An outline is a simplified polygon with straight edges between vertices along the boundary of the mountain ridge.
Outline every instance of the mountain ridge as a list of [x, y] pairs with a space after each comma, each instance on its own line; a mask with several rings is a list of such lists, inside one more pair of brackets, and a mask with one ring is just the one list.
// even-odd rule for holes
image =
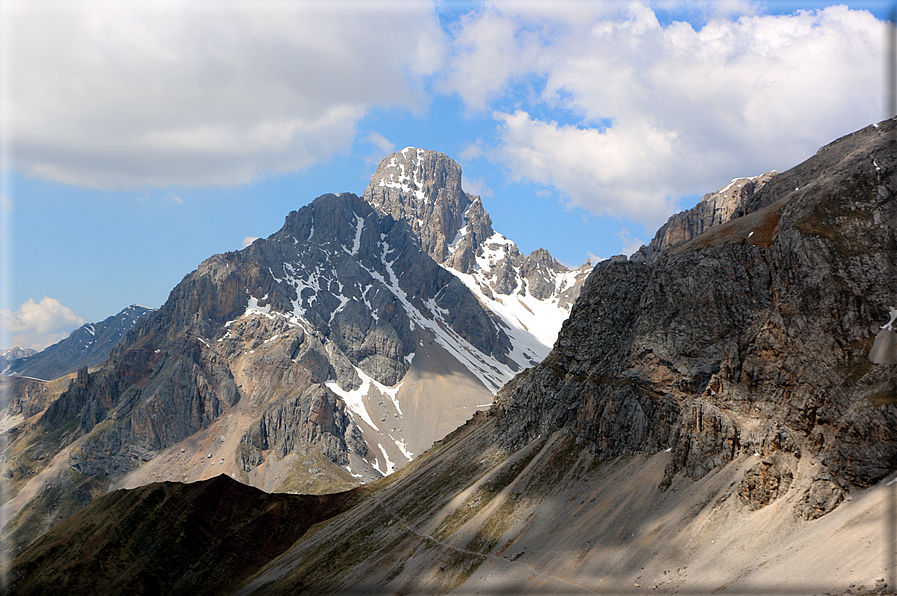
[[[434, 164], [426, 172], [407, 170], [419, 188], [391, 188], [387, 194], [393, 208], [407, 204], [411, 219], [395, 217], [353, 193], [326, 194], [286, 216], [281, 230], [240, 250], [209, 257], [175, 287], [161, 308], [139, 321], [99, 369], [79, 372], [66, 392], [50, 404], [39, 420], [20, 430], [5, 471], [24, 496], [10, 500], [11, 527], [25, 527], [37, 520], [25, 497], [46, 490], [61, 503], [90, 477], [90, 494], [114, 488], [131, 488], [159, 480], [195, 481], [223, 473], [267, 491], [322, 493], [351, 488], [400, 468], [479, 410], [491, 406], [494, 392], [516, 374], [548, 353], [561, 320], [588, 268], [570, 272], [540, 249], [526, 262], [513, 243], [495, 233], [479, 199], [460, 190], [460, 168], [444, 154], [415, 149], [415, 160]], [[447, 218], [453, 204], [455, 223], [443, 253], [461, 245], [474, 258], [467, 275], [429, 257], [412, 225], [419, 217]], [[23, 447], [37, 433], [65, 430], [66, 464], [47, 469], [48, 458], [32, 461]], [[490, 289], [499, 276], [483, 277], [495, 268], [514, 282], [504, 294]], [[477, 228], [490, 232], [485, 240], [502, 244], [498, 252], [485, 242], [472, 242]], [[419, 203], [438, 208], [425, 213], [410, 209]], [[376, 172], [368, 189], [380, 188]], [[12, 541], [21, 547], [27, 536]]]
[[[533, 368], [522, 369], [502, 388], [488, 412], [479, 412], [402, 468], [358, 491], [351, 507], [300, 539], [231, 591], [235, 593], [571, 593], [628, 593], [651, 589], [664, 593], [816, 593], [827, 591], [885, 593], [888, 557], [879, 535], [897, 462], [896, 333], [888, 320], [897, 286], [897, 203], [897, 120], [892, 119], [832, 142], [807, 161], [728, 201], [706, 200], [707, 206], [679, 215], [679, 237], [662, 234], [652, 257], [603, 261], [591, 271], [549, 355]], [[253, 288], [246, 313], [226, 328], [279, 325], [272, 307], [278, 299], [293, 304], [300, 297], [266, 282]], [[348, 254], [361, 245], [364, 228], [355, 216], [343, 217], [344, 238], [333, 249]], [[41, 575], [39, 542], [16, 560], [33, 579]], [[385, 260], [368, 265], [393, 287], [402, 287]], [[283, 326], [254, 336], [258, 348]], [[411, 227], [390, 217], [393, 228]], [[701, 221], [714, 223], [700, 234]], [[344, 383], [356, 382], [347, 369]], [[296, 228], [311, 235], [312, 225]]]
[[49, 381], [73, 373], [82, 368], [95, 366], [101, 363], [109, 354], [113, 347], [123, 340], [128, 331], [136, 324], [137, 320], [155, 310], [135, 304], [97, 323], [87, 323], [75, 330], [66, 338], [40, 351], [16, 358], [5, 366], [0, 374], [24, 376]]

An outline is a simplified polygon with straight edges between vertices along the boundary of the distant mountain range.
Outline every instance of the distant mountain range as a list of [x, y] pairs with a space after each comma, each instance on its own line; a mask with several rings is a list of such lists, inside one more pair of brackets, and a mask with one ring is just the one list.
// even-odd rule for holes
[[117, 345], [140, 318], [154, 310], [143, 306], [133, 305], [97, 323], [88, 323], [75, 330], [66, 338], [39, 352], [20, 348], [13, 348], [0, 354], [0, 374], [30, 377], [42, 380], [52, 380], [73, 373], [82, 368], [95, 366], [107, 358], [112, 348]]
[[[70, 436], [53, 449], [68, 449], [66, 471], [51, 482], [64, 503], [86, 477], [110, 487], [137, 486], [156, 480], [196, 481], [222, 473], [267, 491], [321, 493], [351, 488], [399, 469], [493, 401], [495, 390], [546, 356], [592, 264], [570, 271], [542, 248], [525, 257], [510, 240], [495, 232], [479, 198], [461, 190], [461, 168], [445, 154], [409, 147], [382, 160], [362, 197], [349, 193], [323, 195], [287, 217], [282, 229], [242, 250], [210, 257], [173, 289], [164, 306], [140, 319], [99, 368], [79, 376], [47, 409], [39, 422], [48, 429], [71, 428]], [[43, 459], [26, 465], [10, 460], [10, 480], [26, 483], [42, 469]], [[80, 330], [67, 341], [79, 346]]]
[[[833, 142], [791, 171], [736, 181], [670, 221], [635, 258], [603, 262], [590, 273], [549, 354], [531, 369], [518, 360], [529, 351], [484, 304], [518, 295], [497, 288], [535, 288], [527, 261], [488, 263], [489, 231], [477, 232], [475, 202], [456, 195], [457, 207], [441, 214], [432, 195], [418, 195], [427, 157], [408, 149], [380, 165], [395, 176], [372, 183], [385, 197], [366, 201], [352, 195], [326, 196], [288, 217], [284, 230], [244, 251], [212, 258], [175, 290], [165, 307], [139, 324], [101, 372], [83, 377], [45, 413], [37, 432], [83, 425], [66, 463], [82, 484], [45, 472], [19, 490], [10, 508], [19, 524], [42, 524], [50, 531], [13, 560], [9, 594], [36, 594], [47, 590], [265, 594], [578, 593], [753, 594], [886, 593], [890, 542], [882, 538], [897, 459], [897, 334], [888, 320], [897, 294], [897, 120], [888, 120]], [[144, 454], [169, 463], [233, 453], [257, 480], [264, 466], [314, 445], [331, 445], [335, 465], [346, 451], [376, 467], [382, 463], [370, 441], [383, 403], [387, 420], [409, 415], [415, 402], [395, 388], [435, 375], [438, 350], [467, 361], [434, 397], [445, 400], [465, 377], [487, 384], [520, 370], [500, 391], [488, 412], [479, 412], [400, 471], [361, 489], [293, 506], [283, 495], [263, 496], [222, 477], [187, 486], [165, 482], [104, 496], [52, 530], [44, 520], [64, 494], [88, 495], [116, 457], [124, 471]], [[229, 544], [242, 545], [263, 526], [272, 537], [299, 530], [241, 565]], [[178, 428], [189, 438], [167, 450], [147, 440]], [[170, 414], [165, 399], [191, 406], [179, 425], [159, 424]], [[469, 235], [479, 242], [471, 267], [461, 242]], [[418, 201], [391, 205], [390, 188]], [[246, 428], [239, 443], [221, 427]], [[371, 402], [367, 384], [378, 389], [380, 401]], [[348, 474], [362, 467], [350, 456]]]

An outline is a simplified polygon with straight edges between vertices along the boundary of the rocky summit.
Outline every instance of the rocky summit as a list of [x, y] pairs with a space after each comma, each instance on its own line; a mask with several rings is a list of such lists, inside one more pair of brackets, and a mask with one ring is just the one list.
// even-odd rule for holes
[[313, 535], [302, 539], [235, 592], [240, 593], [455, 593], [872, 594], [893, 593], [892, 545], [885, 537], [897, 458], [897, 403], [894, 330], [897, 289], [897, 121], [889, 120], [839, 139], [791, 170], [736, 182], [672, 219], [636, 259], [602, 263], [589, 277], [549, 356], [505, 385], [488, 414], [480, 414], [412, 464], [373, 487], [369, 497]]
[[521, 371], [545, 357], [591, 266], [569, 271], [542, 248], [525, 258], [511, 241], [494, 232], [480, 199], [461, 190], [461, 168], [442, 153], [410, 148], [384, 159], [362, 197], [350, 193], [328, 194], [287, 215], [282, 229], [242, 250], [210, 257], [173, 289], [164, 306], [142, 318], [99, 368], [79, 371], [63, 394], [43, 392], [45, 410], [12, 427], [3, 469], [13, 488], [7, 506], [9, 545], [16, 550], [105, 490], [167, 480], [191, 482], [223, 474], [270, 492], [331, 493], [382, 477], [407, 463], [493, 401], [494, 393]]
[[493, 230], [491, 220], [480, 199], [461, 190], [461, 171], [459, 166], [442, 153], [409, 147], [391, 155], [380, 162], [363, 197], [379, 211], [407, 222], [430, 256], [462, 281], [488, 310], [498, 315], [505, 331], [512, 339], [512, 360], [525, 367], [535, 364], [547, 355], [562, 322], [567, 316], [582, 283], [592, 268], [589, 262], [572, 271], [557, 261], [541, 247], [525, 257], [511, 240]]
[[[548, 357], [506, 383], [488, 412], [479, 412], [401, 469], [331, 503], [307, 503], [305, 518], [326, 520], [307, 533], [302, 525], [293, 543], [239, 568], [228, 586], [209, 585], [208, 593], [265, 594], [569, 593], [750, 594], [893, 594], [892, 544], [885, 537], [897, 462], [897, 303], [897, 120], [888, 120], [837, 140], [792, 170], [737, 181], [674, 217], [635, 258], [601, 262], [590, 274]], [[413, 230], [406, 215], [436, 217], [416, 169], [436, 168], [437, 157], [410, 150], [389, 157], [372, 184], [381, 189], [397, 185], [423, 203], [421, 210], [387, 215], [354, 196], [324, 198], [342, 206], [342, 219], [325, 223], [313, 217], [316, 204], [290, 217], [283, 231], [247, 251], [217, 258], [220, 279], [243, 274], [213, 301], [181, 284], [167, 307], [191, 303], [193, 334], [207, 327], [218, 333], [185, 340], [176, 358], [149, 344], [129, 360], [118, 355], [119, 374], [131, 373], [135, 413], [155, 386], [138, 371], [180, 367], [206, 379], [196, 396], [222, 395], [218, 419], [236, 423], [236, 407], [256, 396], [259, 413], [242, 436], [239, 454], [258, 470], [277, 454], [290, 420], [314, 420], [298, 427], [310, 433], [344, 424], [365, 436], [360, 416], [332, 417], [326, 401], [360, 383], [407, 379], [423, 354], [419, 336], [384, 339], [392, 351], [367, 365], [360, 344], [323, 334], [325, 324], [337, 329], [341, 308], [311, 317], [313, 293], [288, 268], [265, 270], [264, 252], [300, 243], [326, 226], [349, 230], [317, 264], [371, 242], [372, 252], [357, 266], [384, 281], [364, 292], [379, 325], [408, 315], [414, 333], [444, 326], [510, 369], [513, 341], [496, 316], [485, 334], [470, 338], [451, 326], [439, 293], [479, 287], [479, 298], [530, 295], [532, 283], [505, 295], [491, 285], [487, 268], [441, 267], [430, 253], [450, 264], [467, 234], [477, 237], [475, 260], [487, 259], [490, 234], [476, 232], [476, 199], [455, 197], [466, 215], [443, 229], [421, 253], [450, 281], [412, 297], [397, 264], [398, 229]], [[174, 538], [161, 529], [137, 562], [118, 536], [90, 531], [92, 520], [123, 521], [159, 487], [96, 501], [29, 547], [13, 563], [11, 593], [41, 593], [47, 577], [67, 592], [78, 592], [90, 581], [114, 586], [122, 570], [98, 565], [119, 559], [139, 570], [153, 570]], [[248, 328], [274, 325], [253, 338], [256, 358], [264, 357], [274, 334], [289, 337], [290, 361], [306, 361], [299, 396], [286, 392], [269, 407], [258, 387], [286, 387], [291, 365], [268, 366], [280, 375], [249, 384], [250, 373], [236, 374], [231, 388], [223, 364], [245, 358]], [[216, 563], [205, 548], [185, 566], [184, 580], [166, 574], [163, 580], [203, 592], [202, 579]], [[243, 523], [271, 524], [264, 506], [254, 501], [243, 520], [223, 521], [205, 544], [217, 545]], [[64, 404], [88, 403], [98, 376], [81, 376]], [[400, 288], [417, 311], [388, 314], [390, 288]], [[66, 553], [87, 528], [96, 557]], [[74, 462], [102, 444], [93, 430], [72, 453]], [[111, 408], [98, 425], [108, 433], [129, 416]], [[127, 589], [149, 590], [163, 573], [145, 579], [135, 574]], [[494, 261], [528, 279], [509, 251]], [[131, 343], [154, 336], [149, 317]], [[350, 452], [365, 459], [360, 441]], [[211, 450], [215, 439], [209, 434], [202, 447]]]

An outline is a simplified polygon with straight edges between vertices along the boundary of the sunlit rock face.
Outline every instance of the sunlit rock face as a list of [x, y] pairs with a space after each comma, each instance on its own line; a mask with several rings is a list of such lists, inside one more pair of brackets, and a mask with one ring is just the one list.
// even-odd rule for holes
[[895, 355], [887, 324], [897, 295], [897, 269], [895, 149], [889, 135], [896, 123], [891, 119], [838, 140], [788, 172], [739, 181], [707, 197], [694, 209], [671, 218], [648, 248], [632, 260], [599, 266], [587, 281], [569, 319], [563, 327], [553, 352], [499, 400], [501, 441], [515, 446], [560, 428], [568, 428], [605, 458], [632, 453], [672, 449], [666, 482], [679, 472], [695, 480], [743, 453], [783, 457], [771, 468], [756, 471], [761, 489], [745, 489], [745, 498], [763, 501], [778, 492], [775, 487], [804, 454], [820, 458], [825, 467], [807, 513], [809, 519], [837, 504], [843, 483], [869, 487], [897, 466], [897, 414], [892, 367]]
[[174, 288], [163, 308], [145, 317], [99, 370], [84, 371], [42, 419], [54, 429], [76, 423], [82, 441], [66, 455], [70, 471], [129, 487], [161, 479], [191, 481], [225, 473], [262, 489], [296, 492], [332, 492], [370, 481], [400, 468], [480, 410], [490, 407], [495, 392], [522, 370], [539, 362], [548, 352], [591, 265], [570, 271], [541, 249], [525, 258], [511, 241], [494, 231], [480, 199], [461, 190], [461, 168], [447, 156], [433, 151], [410, 149], [388, 156], [377, 170], [362, 198], [350, 193], [326, 194], [287, 216], [281, 230], [239, 251], [211, 256]]

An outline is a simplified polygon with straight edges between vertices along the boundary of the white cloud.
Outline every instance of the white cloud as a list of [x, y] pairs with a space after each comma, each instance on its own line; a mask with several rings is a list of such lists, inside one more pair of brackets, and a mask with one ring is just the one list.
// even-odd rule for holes
[[476, 142], [466, 144], [461, 150], [458, 156], [462, 161], [470, 161], [481, 157], [484, 153], [482, 142], [479, 138]]
[[494, 192], [487, 184], [485, 181], [477, 178], [465, 177], [463, 179], [463, 189], [468, 193], [479, 196], [482, 198], [494, 197]]
[[[475, 110], [493, 104], [499, 141], [488, 157], [508, 167], [512, 177], [554, 186], [574, 204], [596, 213], [629, 217], [654, 228], [674, 207], [676, 197], [705, 192], [736, 176], [790, 167], [813, 154], [820, 146], [882, 117], [883, 25], [870, 14], [840, 6], [787, 16], [752, 15], [754, 4], [701, 5], [709, 21], [697, 29], [684, 21], [661, 26], [651, 8], [637, 3], [626, 4], [614, 15], [605, 6], [572, 20], [567, 13], [552, 14], [548, 8], [536, 17], [510, 2], [482, 10], [461, 21], [444, 84]], [[733, 10], [749, 13], [733, 20]]]
[[368, 143], [374, 145], [375, 149], [371, 154], [366, 157], [364, 161], [370, 164], [377, 165], [388, 155], [395, 152], [396, 148], [395, 144], [382, 135], [376, 132], [371, 132], [363, 139]]
[[366, 138], [367, 142], [374, 145], [379, 151], [385, 155], [395, 152], [395, 144], [382, 135], [376, 132], [370, 132]]
[[66, 337], [70, 332], [84, 324], [83, 318], [54, 298], [45, 297], [36, 303], [33, 299], [29, 299], [15, 311], [5, 310], [0, 310], [0, 324], [5, 327], [4, 331], [7, 337], [11, 337], [12, 344], [27, 348], [41, 349]]
[[440, 84], [443, 90], [457, 92], [463, 97], [468, 108], [475, 110], [485, 110], [489, 101], [504, 93], [511, 79], [528, 72], [542, 49], [538, 39], [534, 34], [518, 31], [517, 22], [491, 9], [487, 9], [480, 13], [463, 17], [460, 28], [452, 43], [454, 57]]
[[627, 228], [621, 228], [617, 236], [622, 242], [622, 247], [620, 253], [629, 256], [636, 252], [644, 243], [641, 239], [632, 236]]
[[258, 237], [247, 236], [243, 238], [242, 244], [242, 248], [245, 248], [249, 246], [256, 240], [258, 240]]
[[675, 191], [671, 183], [680, 168], [686, 167], [688, 156], [682, 153], [678, 138], [671, 132], [643, 127], [628, 129], [609, 128], [604, 133], [596, 129], [586, 129], [533, 120], [527, 113], [519, 111], [512, 114], [496, 113], [494, 117], [502, 123], [502, 145], [498, 151], [499, 157], [510, 169], [514, 178], [552, 185], [566, 194], [572, 205], [583, 207], [602, 215], [624, 216], [657, 224], [662, 222], [674, 205], [668, 198]]
[[[443, 32], [431, 3], [423, 1], [210, 3], [186, 0], [116, 3], [40, 3], [9, 0], [1, 5], [6, 26], [2, 54], [11, 92], [3, 111], [11, 125], [17, 167], [33, 176], [105, 189], [192, 184], [238, 185], [268, 175], [311, 167], [351, 148], [358, 122], [376, 106], [426, 110], [434, 91], [459, 95], [468, 113], [495, 115], [497, 136], [462, 145], [461, 160], [483, 157], [507, 167], [511, 177], [555, 187], [569, 203], [596, 213], [628, 217], [654, 228], [675, 206], [675, 197], [704, 193], [735, 177], [793, 165], [829, 141], [879, 119], [882, 112], [883, 24], [866, 12], [839, 6], [787, 16], [767, 16], [750, 0], [698, 1], [659, 0], [658, 8], [694, 21], [661, 25], [652, 9], [637, 2], [495, 0], [459, 17]], [[375, 164], [396, 146], [383, 134], [369, 131], [363, 139], [377, 149], [364, 160]]]
[[427, 103], [421, 80], [440, 66], [444, 37], [430, 5], [425, 2], [370, 3], [250, 2], [207, 3], [198, 1], [37, 3], [11, 1], [3, 4], [7, 37], [3, 53], [11, 91], [9, 106], [16, 166], [29, 174], [63, 182], [108, 189], [179, 184], [236, 184], [251, 181], [265, 174], [296, 170], [314, 165], [351, 146], [357, 121], [373, 106], [402, 106], [415, 110]]

